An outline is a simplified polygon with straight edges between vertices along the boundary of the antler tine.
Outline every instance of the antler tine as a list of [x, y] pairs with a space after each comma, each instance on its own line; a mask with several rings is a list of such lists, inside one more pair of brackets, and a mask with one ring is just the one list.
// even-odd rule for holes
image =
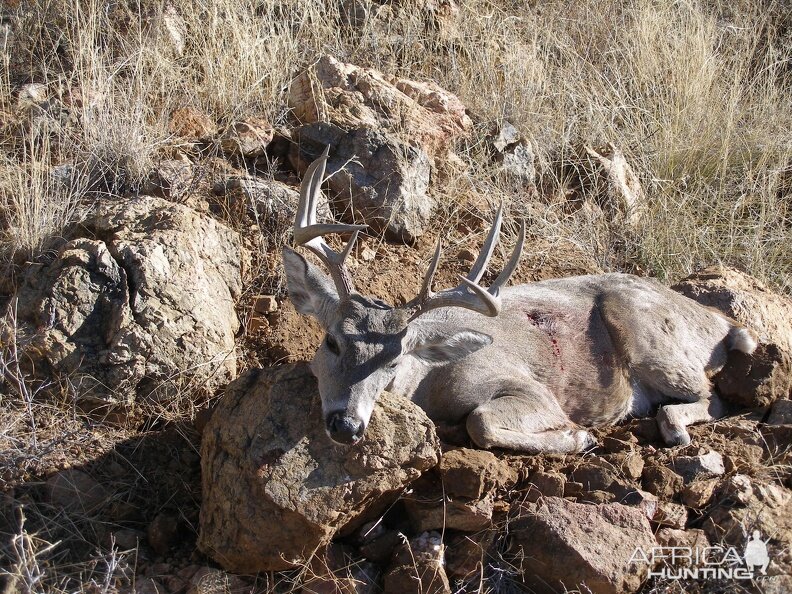
[[[329, 152], [329, 146], [327, 146], [321, 156], [309, 165], [300, 188], [300, 195], [293, 233], [295, 244], [305, 246], [322, 260], [332, 277], [341, 298], [347, 298], [354, 290], [351, 276], [344, 262], [351, 251], [360, 231], [366, 229], [366, 225], [334, 224], [316, 224], [316, 210]], [[353, 232], [349, 241], [340, 253], [335, 251], [327, 244], [322, 236], [328, 233], [344, 233]]]
[[435, 294], [431, 290], [431, 285], [438, 266], [442, 250], [442, 237], [439, 237], [436, 246], [434, 254], [423, 280], [421, 289], [417, 297], [407, 303], [405, 307], [410, 308], [419, 306], [419, 305]]
[[526, 234], [525, 221], [522, 219], [517, 242], [513, 251], [506, 265], [490, 287], [489, 291], [493, 296], [497, 297], [502, 286], [506, 284], [513, 273], [516, 269], [520, 259], [524, 245]]
[[504, 205], [502, 201], [484, 244], [467, 277], [471, 281], [475, 283], [479, 282], [484, 273], [493, 253], [498, 240], [501, 226]]
[[439, 262], [441, 241], [439, 241], [433, 258], [424, 280], [419, 296], [407, 305], [415, 310], [409, 319], [411, 321], [430, 310], [445, 307], [462, 307], [492, 317], [499, 315], [501, 307], [499, 296], [500, 290], [506, 283], [517, 267], [525, 241], [525, 223], [522, 221], [517, 242], [506, 265], [489, 289], [482, 288], [478, 283], [490, 259], [499, 235], [502, 218], [503, 205], [501, 205], [480, 254], [467, 277], [460, 276], [461, 284], [454, 288], [442, 291], [436, 294], [431, 291], [431, 283]]

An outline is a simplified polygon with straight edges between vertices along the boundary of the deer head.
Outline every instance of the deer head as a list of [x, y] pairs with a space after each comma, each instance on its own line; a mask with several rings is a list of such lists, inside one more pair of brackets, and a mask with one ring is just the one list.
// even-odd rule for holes
[[[440, 365], [459, 360], [491, 343], [492, 339], [489, 335], [466, 328], [434, 323], [422, 316], [431, 310], [449, 307], [460, 307], [489, 316], [497, 316], [500, 310], [499, 292], [516, 267], [524, 244], [525, 230], [522, 225], [517, 244], [505, 268], [488, 289], [479, 285], [498, 239], [502, 217], [502, 206], [498, 213], [481, 252], [468, 275], [461, 278], [460, 286], [435, 293], [430, 289], [441, 255], [441, 244], [439, 240], [419, 295], [402, 307], [393, 307], [378, 299], [362, 296], [355, 291], [350, 273], [345, 264], [359, 233], [365, 226], [341, 224], [316, 224], [316, 206], [328, 156], [327, 150], [308, 167], [301, 186], [299, 203], [294, 229], [294, 244], [306, 247], [321, 260], [330, 273], [329, 277], [291, 248], [284, 248], [283, 258], [290, 298], [299, 312], [316, 318], [327, 333], [311, 363], [311, 370], [317, 378], [328, 436], [337, 443], [354, 444], [362, 438], [372, 413], [377, 396], [411, 367], [409, 359], [414, 358], [429, 366]], [[333, 251], [323, 238], [326, 233], [351, 233], [351, 238], [340, 252]]]

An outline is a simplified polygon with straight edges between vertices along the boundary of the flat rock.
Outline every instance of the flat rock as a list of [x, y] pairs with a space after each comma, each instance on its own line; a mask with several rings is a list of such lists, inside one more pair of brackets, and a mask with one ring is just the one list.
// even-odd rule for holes
[[512, 551], [520, 557], [524, 579], [529, 587], [541, 592], [579, 589], [597, 594], [617, 594], [636, 591], [647, 577], [648, 567], [630, 561], [637, 546], [647, 551], [657, 544], [647, 519], [639, 510], [615, 503], [599, 505], [590, 505], [574, 503], [564, 499], [550, 497], [533, 504], [515, 504], [512, 508], [509, 529]]
[[672, 499], [683, 487], [684, 482], [681, 476], [669, 468], [653, 464], [645, 467], [642, 473], [642, 484], [644, 489], [662, 499]]
[[441, 478], [445, 489], [449, 494], [472, 499], [479, 498], [492, 489], [509, 485], [516, 480], [516, 473], [507, 464], [488, 451], [465, 448], [459, 448], [443, 452], [438, 469]]
[[439, 462], [439, 444], [432, 424], [421, 409], [405, 399], [383, 393], [376, 406], [364, 440], [353, 447], [335, 444], [326, 436], [316, 381], [305, 364], [250, 371], [231, 384], [205, 429], [201, 448], [203, 497], [200, 519], [199, 547], [229, 571], [251, 573], [289, 568], [303, 563], [341, 531], [349, 532], [389, 505], [408, 483]]
[[711, 501], [718, 483], [718, 479], [706, 479], [693, 482], [685, 486], [681, 493], [681, 499], [685, 506], [695, 509], [701, 509], [706, 507]]
[[[526, 495], [527, 500], [531, 502], [535, 502], [541, 497], [563, 497], [565, 493], [565, 487], [567, 483], [566, 477], [562, 473], [550, 471], [538, 471], [531, 474]], [[579, 491], [583, 490], [582, 483]]]
[[686, 483], [689, 483], [696, 479], [724, 475], [725, 469], [722, 455], [712, 449], [705, 453], [693, 456], [680, 456], [675, 458], [672, 462], [673, 470], [681, 476]]

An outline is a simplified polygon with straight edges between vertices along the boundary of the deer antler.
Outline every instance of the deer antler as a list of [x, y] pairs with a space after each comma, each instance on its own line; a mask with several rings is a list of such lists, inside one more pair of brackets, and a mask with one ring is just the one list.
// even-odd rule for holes
[[[340, 297], [343, 300], [348, 298], [354, 290], [351, 274], [346, 266], [345, 261], [357, 238], [359, 231], [366, 229], [366, 225], [336, 224], [316, 224], [316, 210], [329, 152], [329, 144], [320, 157], [310, 164], [307, 169], [300, 188], [300, 196], [293, 233], [295, 244], [304, 246], [320, 258], [330, 273]], [[342, 252], [335, 252], [325, 241], [322, 236], [328, 233], [343, 233], [354, 232]]]
[[525, 239], [525, 225], [522, 221], [517, 243], [505, 267], [487, 290], [478, 284], [485, 271], [498, 240], [502, 219], [503, 205], [501, 204], [489, 233], [479, 255], [467, 276], [460, 276], [461, 284], [454, 288], [435, 293], [431, 292], [431, 284], [438, 265], [442, 249], [442, 238], [438, 240], [434, 255], [424, 278], [421, 290], [417, 298], [405, 306], [414, 309], [409, 322], [431, 310], [443, 307], [463, 307], [494, 318], [499, 314], [501, 306], [499, 296], [500, 289], [505, 285], [517, 266], [521, 255]]

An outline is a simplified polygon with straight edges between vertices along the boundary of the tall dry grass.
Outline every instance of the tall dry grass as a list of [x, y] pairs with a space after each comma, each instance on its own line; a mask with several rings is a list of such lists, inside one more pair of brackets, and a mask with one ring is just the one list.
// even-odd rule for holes
[[[505, 119], [513, 123], [533, 142], [545, 191], [564, 190], [563, 162], [584, 144], [616, 143], [636, 170], [649, 196], [651, 215], [636, 233], [625, 236], [591, 213], [561, 214], [549, 208], [547, 218], [534, 221], [535, 230], [595, 251], [606, 268], [633, 267], [671, 279], [718, 260], [735, 264], [790, 291], [790, 167], [792, 118], [790, 12], [783, 2], [739, 3], [676, 1], [545, 3], [534, 6], [475, 0], [460, 4], [458, 14], [449, 16], [420, 10], [417, 4], [380, 5], [309, 0], [190, 3], [182, 0], [108, 4], [97, 0], [39, 0], [17, 6], [20, 29], [12, 40], [25, 55], [26, 70], [3, 65], [5, 110], [13, 112], [13, 89], [21, 82], [35, 81], [84, 97], [65, 126], [34, 152], [6, 154], [3, 178], [15, 190], [6, 204], [12, 219], [6, 223], [5, 251], [33, 250], [78, 213], [62, 205], [80, 201], [81, 196], [57, 197], [27, 163], [51, 163], [55, 145], [59, 158], [80, 163], [90, 182], [121, 192], [137, 186], [160, 151], [172, 144], [166, 126], [169, 112], [186, 104], [205, 110], [223, 126], [244, 115], [257, 114], [282, 123], [286, 117], [284, 94], [293, 75], [323, 52], [402, 76], [434, 80], [459, 95], [477, 118], [481, 131]], [[485, 165], [474, 137], [467, 155], [474, 176], [485, 177]], [[354, 26], [347, 26], [351, 6], [368, 8], [355, 13]], [[20, 200], [24, 187], [38, 188]], [[453, 194], [454, 184], [436, 190]], [[491, 187], [492, 192], [509, 192], [508, 188]]]

